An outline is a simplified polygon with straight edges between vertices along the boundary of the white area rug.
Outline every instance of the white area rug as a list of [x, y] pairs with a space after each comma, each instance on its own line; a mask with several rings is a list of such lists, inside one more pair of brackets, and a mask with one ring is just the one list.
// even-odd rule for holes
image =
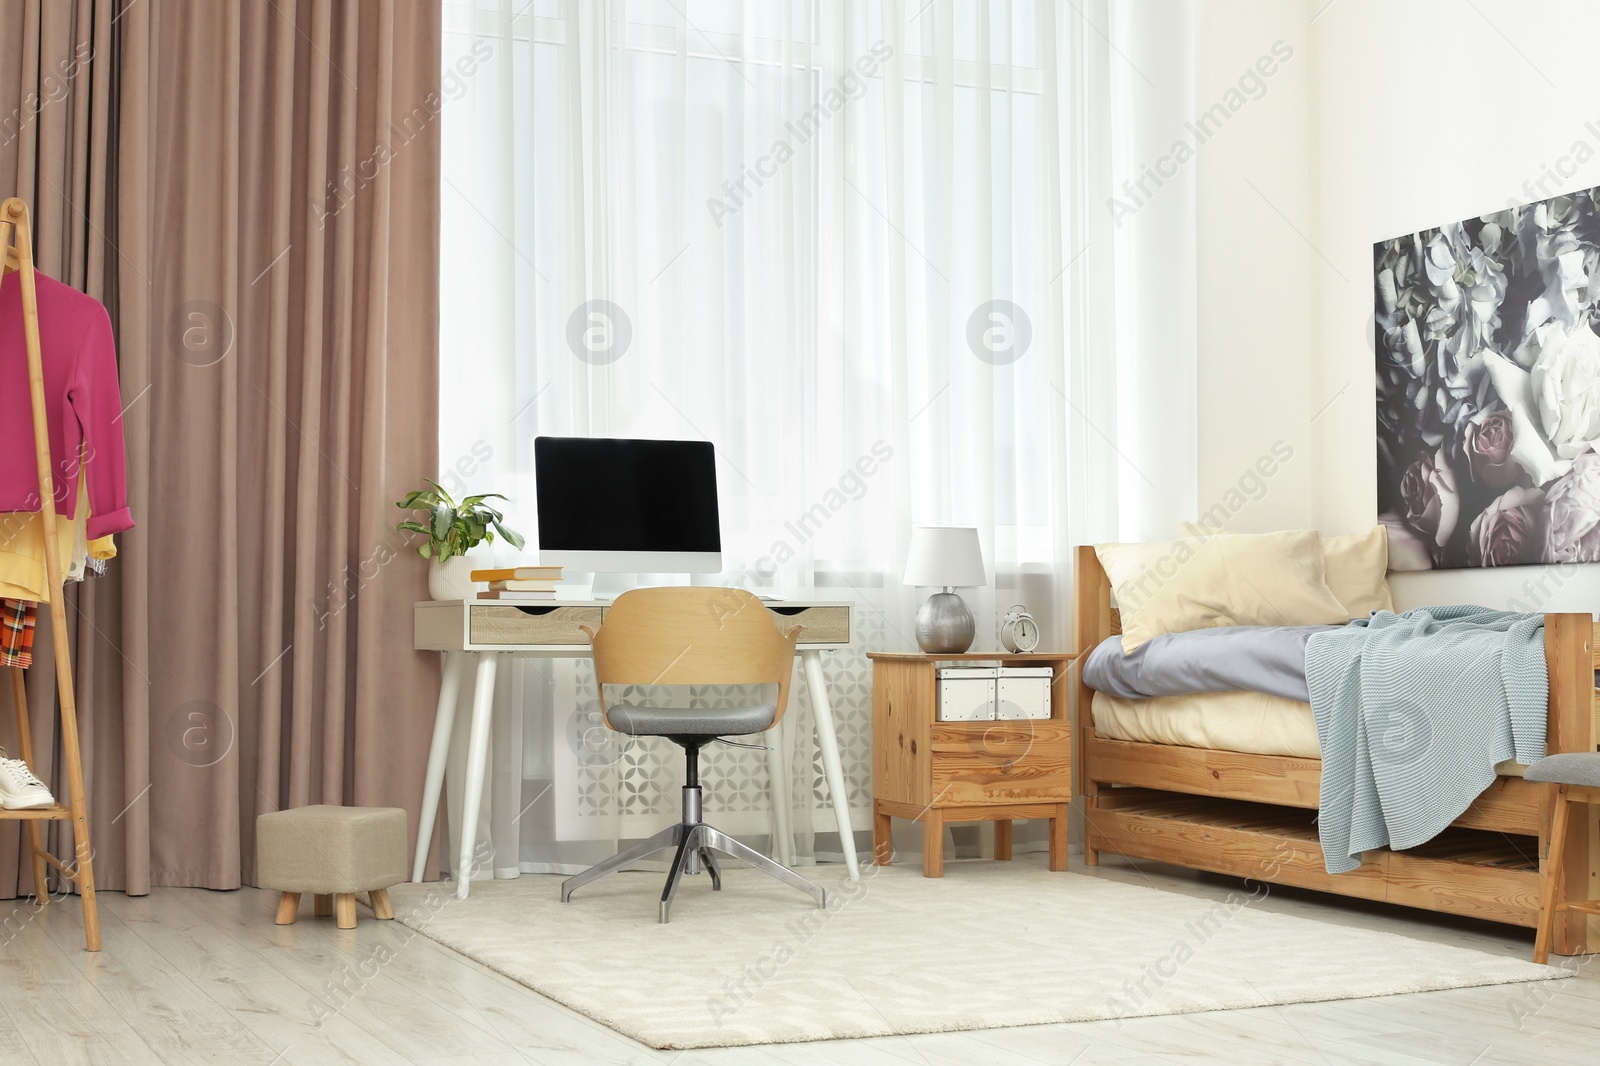
[[542, 876], [474, 884], [469, 900], [457, 901], [448, 885], [405, 885], [393, 890], [398, 919], [432, 938], [616, 1030], [658, 1048], [693, 1048], [886, 1035], [1194, 1012], [1561, 978], [1569, 972], [1472, 950], [1265, 912], [1242, 890], [1223, 903], [1046, 869], [1021, 857], [1014, 863], [948, 863], [943, 880], [923, 879], [919, 866], [867, 867], [854, 885], [831, 866], [813, 872], [830, 894], [830, 910], [818, 911], [803, 894], [742, 867], [725, 872], [723, 892], [712, 894], [707, 877], [686, 878], [667, 926], [655, 922], [662, 874], [624, 872], [579, 891], [569, 905], [559, 903], [559, 878]]

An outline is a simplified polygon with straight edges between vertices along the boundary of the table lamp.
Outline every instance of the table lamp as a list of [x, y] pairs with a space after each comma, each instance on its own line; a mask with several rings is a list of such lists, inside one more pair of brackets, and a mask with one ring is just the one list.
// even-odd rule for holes
[[972, 527], [923, 526], [913, 528], [904, 581], [907, 585], [940, 588], [919, 609], [916, 619], [916, 638], [923, 651], [929, 654], [958, 654], [969, 650], [975, 635], [974, 615], [954, 589], [958, 587], [980, 587], [988, 584], [977, 529]]

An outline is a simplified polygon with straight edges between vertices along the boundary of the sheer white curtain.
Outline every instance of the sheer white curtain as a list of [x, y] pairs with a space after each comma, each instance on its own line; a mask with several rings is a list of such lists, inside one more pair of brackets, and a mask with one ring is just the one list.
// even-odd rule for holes
[[[966, 595], [980, 619], [977, 649], [994, 648], [996, 613], [1022, 601], [1039, 617], [1049, 647], [1067, 644], [1071, 545], [1115, 532], [1118, 466], [1111, 336], [1107, 21], [1104, 0], [1061, 8], [1047, 0], [815, 1], [801, 2], [462, 0], [445, 4], [441, 448], [446, 476], [475, 491], [500, 490], [533, 549], [531, 441], [539, 433], [698, 438], [717, 445], [726, 571], [713, 581], [856, 600], [857, 645], [829, 657], [830, 682], [857, 829], [870, 827], [870, 650], [914, 650], [910, 622], [920, 595], [899, 582], [911, 526], [925, 522], [979, 527], [995, 585]], [[523, 712], [521, 792], [497, 798], [502, 815], [519, 802], [517, 865], [524, 870], [577, 869], [675, 817], [679, 754], [668, 744], [623, 746], [597, 726], [586, 668], [546, 662], [515, 669], [503, 695]], [[708, 817], [754, 839], [770, 831], [765, 761], [749, 753], [715, 749], [707, 770]], [[803, 678], [787, 726], [802, 856], [838, 850], [815, 761]]]

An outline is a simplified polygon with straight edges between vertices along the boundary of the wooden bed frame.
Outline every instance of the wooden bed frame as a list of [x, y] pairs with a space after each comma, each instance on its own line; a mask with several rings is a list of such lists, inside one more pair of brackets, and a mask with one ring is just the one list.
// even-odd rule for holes
[[[1369, 852], [1359, 870], [1336, 875], [1326, 873], [1314, 819], [1319, 800], [1320, 760], [1103, 739], [1095, 736], [1090, 710], [1093, 693], [1082, 681], [1082, 655], [1121, 628], [1108, 580], [1091, 546], [1077, 548], [1075, 594], [1076, 787], [1085, 811], [1085, 861], [1096, 866], [1100, 851], [1247, 878], [1395, 903], [1534, 928], [1539, 914], [1541, 868], [1548, 853], [1553, 787], [1501, 775], [1443, 835], [1415, 849]], [[1547, 746], [1549, 753], [1597, 750], [1596, 625], [1588, 614], [1547, 614], [1545, 633], [1550, 682]], [[1600, 834], [1594, 809], [1578, 807], [1568, 831], [1564, 897], [1571, 899], [1600, 898]], [[1600, 919], [1573, 912], [1559, 915], [1552, 950], [1565, 956], [1600, 950]]]

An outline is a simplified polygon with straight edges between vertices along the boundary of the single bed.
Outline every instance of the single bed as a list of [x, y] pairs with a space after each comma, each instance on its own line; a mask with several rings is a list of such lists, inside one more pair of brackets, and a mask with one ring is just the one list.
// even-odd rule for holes
[[[1541, 865], [1549, 847], [1550, 787], [1522, 780], [1515, 764], [1502, 764], [1495, 782], [1441, 835], [1416, 849], [1368, 852], [1359, 870], [1331, 875], [1325, 869], [1315, 822], [1321, 771], [1309, 705], [1258, 693], [1216, 693], [1132, 701], [1095, 692], [1083, 682], [1081, 657], [1074, 668], [1078, 788], [1086, 815], [1085, 861], [1094, 866], [1101, 851], [1265, 881], [1396, 903], [1534, 928], [1539, 912]], [[1544, 635], [1550, 687], [1547, 751], [1596, 751], [1595, 623], [1585, 614], [1547, 614]], [[1074, 643], [1080, 657], [1121, 629], [1109, 582], [1091, 545], [1077, 548]], [[1593, 810], [1568, 829], [1567, 897], [1600, 896], [1600, 833]], [[1562, 955], [1600, 950], [1600, 920], [1571, 912], [1559, 917], [1553, 950]]]

